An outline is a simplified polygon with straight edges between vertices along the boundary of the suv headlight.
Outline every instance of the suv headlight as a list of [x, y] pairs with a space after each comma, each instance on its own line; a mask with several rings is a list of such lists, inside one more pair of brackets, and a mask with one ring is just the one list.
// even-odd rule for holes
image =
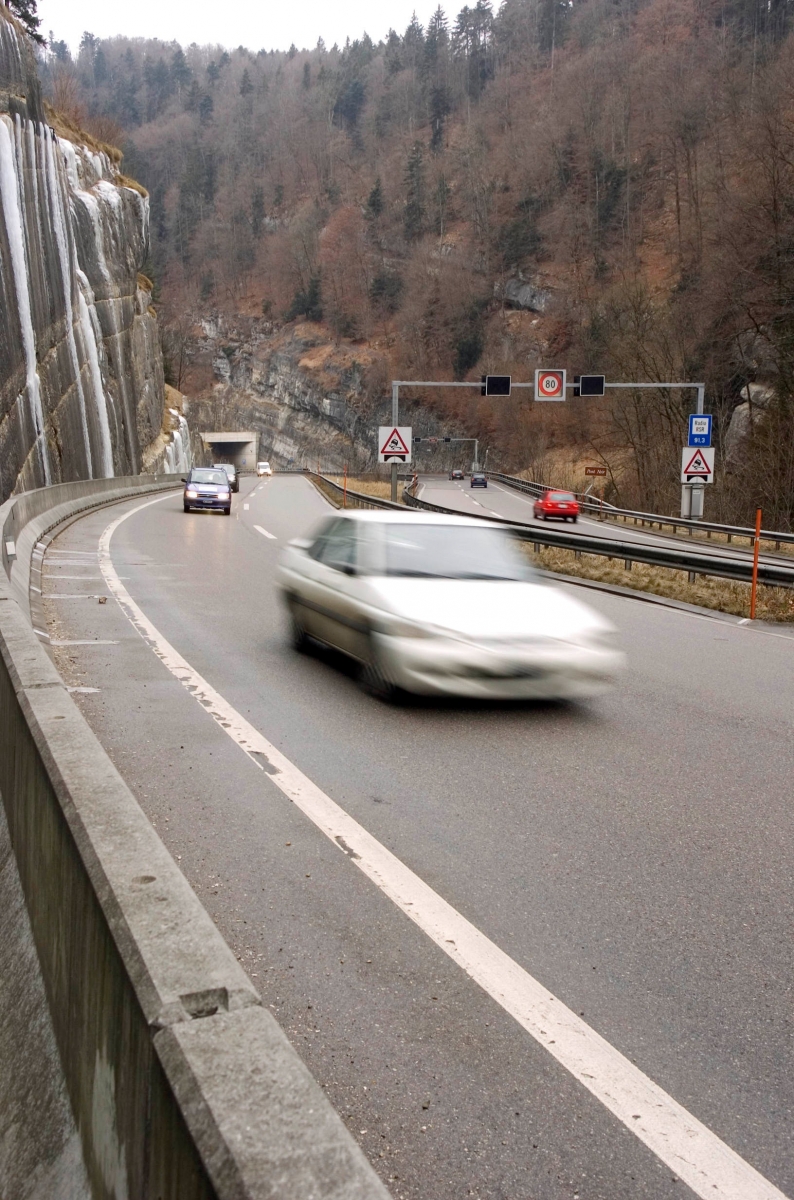
[[196, 490], [188, 489], [185, 494], [187, 498], [192, 498], [190, 499], [198, 498], [198, 493]]
[[222, 499], [228, 499], [230, 498], [230, 494], [229, 490], [224, 492], [220, 492], [218, 493], [218, 497]]

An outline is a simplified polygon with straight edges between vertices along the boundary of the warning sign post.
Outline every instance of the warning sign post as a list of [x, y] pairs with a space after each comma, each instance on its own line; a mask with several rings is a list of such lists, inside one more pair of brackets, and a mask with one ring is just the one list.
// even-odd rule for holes
[[406, 464], [412, 462], [412, 427], [386, 426], [380, 426], [378, 437], [378, 459], [380, 463]]

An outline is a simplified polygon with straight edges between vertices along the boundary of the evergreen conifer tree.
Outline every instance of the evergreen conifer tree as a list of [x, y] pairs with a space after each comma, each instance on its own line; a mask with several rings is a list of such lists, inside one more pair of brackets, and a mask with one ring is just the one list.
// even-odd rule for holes
[[23, 26], [30, 37], [39, 45], [45, 45], [45, 38], [39, 33], [40, 19], [37, 15], [37, 0], [8, 0], [8, 7], [13, 15]]
[[424, 230], [425, 207], [424, 202], [424, 168], [421, 144], [416, 142], [409, 155], [406, 171], [405, 180], [407, 194], [404, 215], [404, 230], [406, 238], [410, 241], [419, 238]]
[[373, 219], [377, 220], [383, 213], [385, 206], [381, 180], [378, 176], [367, 200], [367, 211], [369, 216]]

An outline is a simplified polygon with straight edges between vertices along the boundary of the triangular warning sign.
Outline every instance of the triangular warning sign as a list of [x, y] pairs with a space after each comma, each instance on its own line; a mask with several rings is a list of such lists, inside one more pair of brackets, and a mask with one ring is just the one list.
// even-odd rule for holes
[[709, 477], [711, 474], [711, 468], [700, 450], [696, 450], [689, 462], [684, 469], [683, 474], [688, 476], [692, 475]]
[[390, 457], [399, 458], [403, 460], [411, 453], [399, 431], [395, 426], [385, 440], [379, 453], [388, 458]]

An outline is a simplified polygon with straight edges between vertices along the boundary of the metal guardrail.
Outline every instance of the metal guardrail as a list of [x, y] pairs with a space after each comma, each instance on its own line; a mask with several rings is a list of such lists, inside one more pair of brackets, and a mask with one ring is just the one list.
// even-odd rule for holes
[[[507, 528], [522, 540], [533, 543], [536, 549], [546, 546], [613, 559], [623, 560], [628, 570], [634, 562], [688, 572], [690, 576], [705, 575], [751, 583], [753, 568], [752, 559], [729, 558], [713, 554], [702, 554], [692, 550], [607, 539], [557, 531], [482, 514], [477, 516], [477, 520], [488, 520]], [[765, 563], [758, 566], [758, 581], [769, 586], [794, 587], [794, 567]], [[453, 515], [461, 515], [458, 511], [418, 499], [406, 489], [404, 495], [405, 503], [413, 508]]]
[[308, 475], [318, 488], [321, 483], [331, 488], [335, 494], [341, 497], [345, 492], [351, 507], [377, 510], [382, 509], [405, 511], [405, 505], [394, 502], [368, 494], [355, 491], [337, 483], [326, 476], [315, 472], [307, 471]]
[[[565, 490], [571, 492], [581, 504], [592, 505], [592, 498], [582, 493], [575, 492], [571, 489], [554, 488], [550, 485], [542, 484], [512, 476], [496, 471], [487, 471], [488, 478], [497, 480], [526, 493], [530, 495], [540, 497], [550, 490]], [[612, 505], [604, 502], [604, 508], [610, 511], [616, 511]]]
[[[629, 542], [558, 531], [483, 514], [475, 519], [491, 521], [509, 530], [521, 540], [532, 543], [537, 551], [542, 546], [571, 550], [577, 555], [586, 554], [623, 561], [628, 570], [634, 562], [688, 572], [689, 576], [701, 575], [735, 580], [748, 583], [752, 582], [752, 560], [719, 556], [712, 553], [704, 554], [691, 550]], [[459, 511], [416, 498], [407, 486], [403, 494], [404, 504], [398, 504], [363, 493], [347, 490], [347, 497], [351, 507], [405, 511], [405, 507], [449, 515], [462, 516]], [[757, 581], [768, 586], [794, 587], [794, 567], [760, 562]], [[313, 483], [327, 485], [341, 498], [344, 488], [325, 476], [310, 473]]]
[[[696, 531], [704, 531], [709, 535], [713, 532], [726, 536], [729, 544], [733, 537], [746, 537], [753, 543], [755, 536], [755, 528], [735, 526], [632, 510], [622, 509], [607, 503], [602, 504], [583, 494], [572, 492], [584, 508], [603, 519], [621, 518], [627, 521], [632, 518], [635, 524], [664, 527], [687, 529], [691, 536]], [[561, 490], [497, 472], [488, 472], [490, 477], [528, 494], [540, 496], [549, 490]], [[773, 541], [777, 550], [782, 544], [794, 544], [794, 532], [761, 530], [761, 541]]]

